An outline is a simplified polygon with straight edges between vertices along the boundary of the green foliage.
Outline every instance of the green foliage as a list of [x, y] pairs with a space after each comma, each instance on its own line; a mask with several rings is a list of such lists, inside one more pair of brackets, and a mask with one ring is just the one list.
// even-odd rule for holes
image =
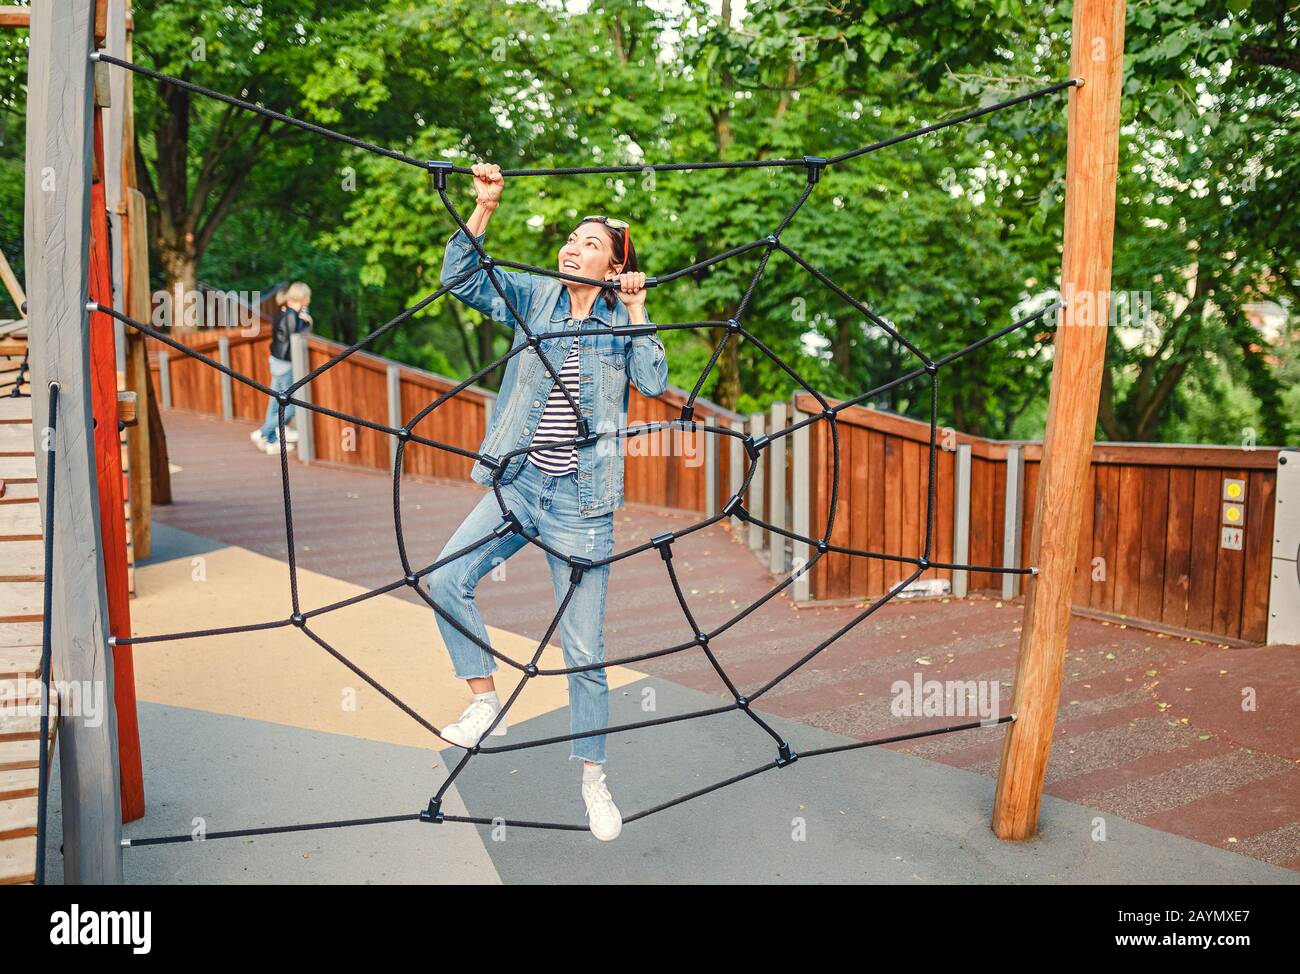
[[[137, 60], [424, 159], [489, 160], [510, 168], [797, 158], [840, 153], [1068, 77], [1070, 2], [847, 0], [828, 7], [794, 0], [754, 0], [724, 24], [705, 0], [666, 5], [597, 0], [578, 14], [561, 2], [484, 4], [469, 0], [286, 0], [272, 4], [136, 0]], [[1152, 312], [1129, 328], [1112, 329], [1100, 429], [1114, 439], [1238, 440], [1251, 427], [1263, 444], [1297, 438], [1297, 355], [1288, 335], [1270, 345], [1247, 312], [1262, 300], [1296, 306], [1295, 190], [1300, 89], [1296, 11], [1282, 2], [1132, 0], [1128, 13], [1113, 285]], [[1058, 281], [1064, 193], [1066, 96], [1060, 94], [857, 158], [828, 170], [781, 240], [929, 355], [951, 352], [1051, 301]], [[199, 277], [217, 286], [254, 290], [294, 277], [310, 281], [320, 330], [351, 342], [436, 290], [445, 242], [455, 228], [422, 171], [308, 134], [273, 125], [260, 151], [255, 120], [226, 118], [221, 107], [196, 98], [188, 110], [187, 182], [193, 188], [207, 165], [236, 190], [203, 255]], [[643, 271], [661, 275], [772, 233], [805, 187], [803, 167], [511, 179], [487, 235], [494, 256], [551, 267], [561, 242], [582, 215], [603, 211], [630, 220]], [[918, 364], [870, 318], [781, 253], [772, 256], [742, 315], [745, 326], [810, 385], [838, 398], [857, 396]], [[971, 432], [1023, 438], [1042, 434], [1053, 328], [1045, 319], [943, 370], [939, 421]], [[448, 375], [466, 376], [506, 349], [507, 331], [454, 302], [440, 301], [376, 340], [375, 350]], [[647, 305], [656, 322], [725, 320], [735, 314], [760, 262], [758, 250], [654, 289]], [[750, 412], [786, 395], [799, 384], [749, 340], [711, 372], [701, 392]], [[0, 244], [12, 258], [20, 161], [21, 97], [0, 97]], [[667, 332], [671, 381], [691, 388], [715, 349], [719, 331]], [[142, 154], [156, 167], [165, 91], [143, 82], [136, 89]], [[928, 418], [929, 386], [923, 378], [876, 397], [877, 405]], [[19, 78], [22, 50], [0, 37], [0, 72]], [[468, 177], [451, 177], [448, 196], [464, 215], [472, 206]]]

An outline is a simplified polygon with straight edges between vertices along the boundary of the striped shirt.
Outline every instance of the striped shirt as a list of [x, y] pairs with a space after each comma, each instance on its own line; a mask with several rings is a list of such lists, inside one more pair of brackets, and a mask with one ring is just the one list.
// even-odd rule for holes
[[[578, 434], [575, 414], [559, 384], [555, 382], [549, 394], [532, 441], [532, 445], [576, 439]], [[576, 448], [571, 443], [563, 446], [534, 451], [527, 454], [529, 460], [546, 474], [560, 476], [577, 471]], [[578, 342], [575, 338], [559, 372], [560, 380], [575, 402], [579, 402], [579, 375]]]

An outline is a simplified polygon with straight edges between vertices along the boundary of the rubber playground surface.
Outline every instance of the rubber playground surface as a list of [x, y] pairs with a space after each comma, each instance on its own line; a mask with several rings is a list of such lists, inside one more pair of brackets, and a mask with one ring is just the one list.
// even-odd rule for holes
[[[800, 760], [627, 825], [618, 841], [602, 844], [587, 833], [412, 821], [126, 848], [125, 874], [129, 883], [951, 882], [1300, 883], [1300, 654], [1292, 647], [1229, 648], [1075, 618], [1038, 838], [1024, 844], [1000, 843], [988, 829], [1003, 728], [992, 727]], [[463, 752], [438, 740], [301, 632], [290, 628], [134, 646], [147, 815], [123, 827], [131, 838], [419, 813]], [[166, 417], [176, 503], [155, 513], [153, 558], [137, 568], [131, 623], [137, 636], [282, 619], [290, 612], [279, 460], [252, 451], [245, 426], [171, 410]], [[895, 717], [890, 706], [895, 680], [984, 680], [1001, 687], [1008, 711], [1021, 607], [981, 598], [888, 604], [760, 699], [757, 709], [799, 751], [959, 723], [951, 717]], [[305, 608], [336, 602], [401, 577], [393, 540], [391, 480], [384, 473], [291, 463], [301, 598]], [[625, 816], [772, 761], [775, 743], [746, 716], [734, 712], [610, 736], [608, 781]], [[465, 703], [428, 607], [400, 589], [317, 618], [320, 635], [435, 725], [456, 719]], [[566, 743], [473, 758], [446, 796], [444, 812], [489, 818], [583, 823], [578, 770]], [[710, 645], [741, 689], [764, 684], [861, 611], [852, 607], [796, 608], [781, 594]], [[701, 626], [715, 626], [766, 593], [774, 581], [746, 546], [717, 524], [675, 544], [675, 565]], [[690, 636], [659, 558], [653, 551], [617, 564], [611, 580], [606, 639], [610, 659], [669, 645]], [[612, 724], [716, 707], [730, 697], [703, 655], [687, 652], [609, 670]], [[484, 581], [477, 596], [495, 646], [517, 660], [531, 655], [555, 611], [542, 553], [530, 548], [508, 562], [502, 579]], [[414, 564], [428, 564], [482, 489], [469, 483], [403, 481], [404, 521]], [[568, 733], [565, 681], [553, 676], [532, 681], [509, 713], [511, 742]], [[685, 515], [625, 507], [615, 516], [619, 550], [690, 521]], [[58, 771], [51, 794], [50, 879], [60, 878]], [[1242, 710], [1246, 687], [1255, 688], [1257, 709]], [[540, 665], [562, 666], [557, 644]], [[498, 687], [508, 693], [516, 678], [501, 670]]]

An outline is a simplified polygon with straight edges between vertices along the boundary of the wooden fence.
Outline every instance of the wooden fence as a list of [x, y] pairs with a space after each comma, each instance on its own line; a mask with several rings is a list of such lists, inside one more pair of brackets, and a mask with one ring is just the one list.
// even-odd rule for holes
[[[1093, 449], [1075, 587], [1074, 607], [1237, 639], [1260, 642], [1266, 639], [1278, 450], [1273, 448], [1097, 443]], [[1042, 443], [994, 441], [941, 429], [938, 437], [935, 518], [931, 560], [990, 566], [1027, 566]], [[839, 414], [840, 477], [832, 543], [894, 555], [919, 557], [924, 542], [930, 432], [928, 424], [855, 406]], [[882, 594], [913, 570], [910, 564], [828, 553], [811, 574], [810, 593], [816, 599], [865, 598]], [[829, 424], [817, 421], [811, 427], [806, 459], [811, 487], [810, 536], [819, 538], [825, 531], [833, 470]], [[957, 519], [962, 455], [969, 455], [968, 522], [963, 533]], [[969, 573], [969, 589], [1004, 592], [1004, 574]], [[820, 411], [811, 396], [795, 396], [796, 409]], [[953, 570], [931, 569], [922, 576], [956, 581]], [[964, 532], [968, 541], [966, 558], [955, 556]]]
[[[1248, 641], [1266, 639], [1277, 449], [1102, 443], [1093, 450], [1075, 590], [1075, 608]], [[1042, 444], [989, 440], [944, 428], [937, 442], [931, 561], [994, 567], [1027, 566]], [[832, 544], [917, 559], [925, 549], [930, 430], [926, 423], [856, 406], [838, 414], [840, 465]], [[625, 498], [627, 502], [713, 515], [736, 492], [750, 463], [738, 438], [678, 429], [626, 439]], [[829, 424], [819, 422], [769, 443], [744, 499], [747, 511], [779, 528], [817, 539], [826, 529], [834, 467]], [[397, 428], [457, 382], [360, 351], [326, 371], [309, 385], [310, 402]], [[163, 405], [233, 419], [261, 422], [266, 396], [181, 353], [158, 346], [150, 353], [153, 379]], [[864, 599], [881, 595], [912, 573], [908, 562], [828, 553], [791, 588], [795, 600]], [[302, 459], [390, 470], [395, 437], [316, 412], [299, 410]], [[174, 331], [171, 337], [263, 383], [269, 383], [269, 328], [263, 315], [258, 329], [211, 328]], [[423, 436], [472, 451], [480, 445], [495, 394], [473, 385], [438, 407], [416, 427]], [[700, 423], [758, 436], [820, 411], [812, 396], [803, 393], [747, 419], [699, 399], [693, 417]], [[808, 545], [732, 521], [773, 573], [780, 576], [810, 556]], [[415, 443], [405, 452], [405, 474], [467, 480], [472, 459]], [[1018, 576], [932, 567], [920, 577], [947, 581], [956, 595], [976, 590], [1019, 595]], [[686, 394], [677, 388], [649, 400], [631, 390], [628, 425], [678, 418]], [[311, 334], [302, 338], [296, 375], [321, 366], [344, 347]], [[1241, 547], [1224, 547], [1225, 504], [1236, 504]]]
[[[719, 444], [730, 437], [677, 428], [625, 439], [625, 499], [632, 503], [713, 514], [725, 503], [732, 464], [732, 452]], [[459, 381], [358, 351], [310, 382], [308, 397], [313, 404], [398, 428]], [[267, 396], [225, 376], [205, 363], [154, 341], [150, 361], [155, 390], [164, 407], [260, 423], [265, 416]], [[298, 410], [297, 424], [306, 413], [308, 426], [299, 433], [310, 446], [299, 448], [304, 459], [391, 470], [395, 436], [312, 411]], [[169, 337], [259, 382], [269, 385], [269, 324], [244, 334], [235, 329], [207, 328], [171, 331]], [[480, 447], [495, 394], [472, 385], [433, 410], [414, 430], [424, 437], [473, 451]], [[469, 480], [472, 459], [421, 444], [410, 444], [404, 454], [404, 474]], [[629, 399], [628, 426], [679, 418], [686, 394], [673, 387], [654, 400], [642, 397], [633, 386]], [[345, 348], [341, 344], [309, 334], [302, 341], [304, 353], [295, 377], [322, 365]], [[731, 426], [741, 416], [698, 398], [692, 416], [700, 426]]]

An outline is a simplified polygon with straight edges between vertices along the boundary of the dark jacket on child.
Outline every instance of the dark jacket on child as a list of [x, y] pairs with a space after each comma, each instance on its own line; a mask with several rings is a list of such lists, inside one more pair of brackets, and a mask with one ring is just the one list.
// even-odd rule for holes
[[310, 319], [287, 305], [277, 311], [272, 323], [272, 336], [270, 348], [270, 356], [287, 361], [291, 359], [290, 344], [290, 336], [307, 330], [310, 326]]

